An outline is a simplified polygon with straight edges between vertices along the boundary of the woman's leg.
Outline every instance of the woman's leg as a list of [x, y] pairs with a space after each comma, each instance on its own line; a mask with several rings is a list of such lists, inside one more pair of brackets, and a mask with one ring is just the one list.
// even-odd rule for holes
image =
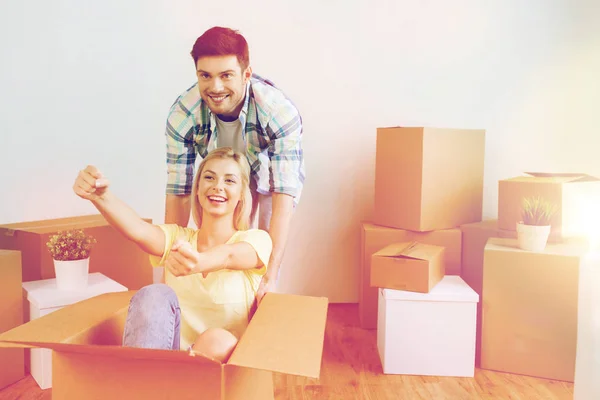
[[131, 298], [123, 336], [123, 346], [131, 347], [161, 349], [167, 349], [180, 350], [180, 329], [181, 315], [177, 297], [173, 289], [164, 284], [152, 284], [141, 289]]
[[234, 335], [225, 329], [217, 328], [209, 328], [198, 337], [193, 345], [192, 350], [215, 359], [221, 362], [226, 362], [237, 344], [238, 340]]

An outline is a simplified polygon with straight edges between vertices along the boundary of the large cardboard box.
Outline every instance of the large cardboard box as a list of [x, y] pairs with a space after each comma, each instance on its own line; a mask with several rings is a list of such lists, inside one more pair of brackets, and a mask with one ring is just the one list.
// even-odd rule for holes
[[[149, 284], [153, 283], [153, 271], [147, 254], [135, 244], [109, 225], [101, 214], [91, 215], [0, 225], [0, 248], [17, 250], [21, 251], [23, 266], [23, 282], [55, 278], [53, 260], [46, 246], [49, 237], [61, 230], [76, 229], [80, 228], [97, 239], [90, 257], [89, 273], [100, 272], [131, 289], [138, 289]], [[149, 222], [152, 220], [144, 219]]]
[[573, 382], [576, 356], [579, 273], [582, 255], [587, 251], [587, 243], [572, 242], [548, 244], [545, 250], [539, 253], [519, 250], [516, 239], [490, 238], [484, 250], [482, 345], [481, 368], [542, 378]]
[[485, 140], [485, 131], [473, 129], [449, 129], [418, 127], [390, 127], [377, 129], [375, 177], [374, 224], [416, 231], [428, 231], [455, 228], [462, 224], [481, 221], [482, 217]]
[[360, 267], [359, 308], [360, 324], [363, 329], [376, 329], [377, 323], [377, 309], [378, 289], [370, 285], [371, 267], [371, 257], [377, 251], [390, 244], [399, 242], [416, 241], [445, 247], [445, 274], [450, 275], [460, 275], [461, 265], [461, 244], [462, 236], [459, 228], [427, 232], [417, 232], [386, 227], [377, 225], [365, 221], [361, 225], [361, 250]]
[[[56, 279], [52, 279], [28, 282], [23, 283], [23, 289], [27, 294], [27, 298], [29, 305], [29, 314], [31, 320], [36, 319], [56, 311], [71, 304], [105, 293], [112, 292], [127, 291], [127, 288], [100, 273], [90, 273], [88, 279], [88, 285], [85, 290], [75, 291], [66, 291], [57, 289]], [[49, 349], [38, 349], [30, 349], [29, 363], [28, 365], [32, 376], [41, 389], [47, 389], [51, 387], [52, 379], [52, 351]]]
[[516, 231], [516, 223], [521, 220], [520, 210], [523, 197], [540, 196], [556, 204], [557, 212], [551, 222], [552, 227], [551, 236], [555, 238], [565, 238], [587, 235], [591, 217], [599, 215], [596, 210], [600, 201], [600, 179], [586, 174], [560, 173], [547, 173], [531, 172], [524, 176], [515, 177], [499, 181], [498, 215], [499, 229]]
[[578, 309], [578, 324], [574, 390], [574, 400], [600, 399], [600, 282], [600, 251], [596, 250], [584, 258], [580, 271]]
[[384, 374], [396, 374], [474, 377], [476, 303], [480, 298], [459, 276], [446, 276], [428, 293], [420, 293], [388, 289], [379, 289], [377, 340], [377, 346]]
[[122, 335], [129, 301], [135, 291], [99, 295], [66, 307], [20, 326], [0, 335], [0, 342], [17, 346], [33, 346], [53, 349], [53, 372], [52, 393], [53, 399], [71, 400], [88, 399], [180, 399], [263, 400], [274, 399], [272, 372], [319, 378], [324, 340], [328, 300], [323, 298], [273, 293], [266, 294], [229, 360], [224, 364], [199, 354], [194, 356], [184, 351], [131, 348], [122, 346]]
[[391, 244], [373, 254], [371, 264], [371, 286], [376, 287], [424, 293], [428, 293], [441, 281], [445, 274], [444, 247], [415, 242], [404, 242]]
[[[22, 281], [21, 264], [21, 255], [19, 251], [0, 250], [0, 333], [7, 331], [20, 325], [23, 323]], [[19, 348], [5, 348], [0, 344], [0, 388], [3, 388], [21, 379], [25, 376], [24, 360], [24, 350]]]

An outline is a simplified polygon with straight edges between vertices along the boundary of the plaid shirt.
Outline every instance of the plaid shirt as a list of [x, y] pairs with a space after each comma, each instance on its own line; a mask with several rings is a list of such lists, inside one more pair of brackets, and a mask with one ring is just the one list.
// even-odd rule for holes
[[[294, 197], [294, 204], [298, 203], [303, 186], [305, 175], [302, 144], [302, 121], [299, 112], [290, 100], [271, 82], [254, 74], [246, 87], [245, 101], [239, 117], [242, 125], [242, 134], [246, 147], [246, 154], [251, 169], [251, 173], [257, 184], [257, 191], [263, 195], [271, 192], [288, 194]], [[172, 106], [168, 115], [166, 131], [167, 169], [168, 174], [166, 194], [190, 195], [193, 182], [195, 165], [197, 155], [202, 159], [212, 150], [216, 148], [218, 135], [215, 117], [201, 97], [196, 83], [178, 97]]]

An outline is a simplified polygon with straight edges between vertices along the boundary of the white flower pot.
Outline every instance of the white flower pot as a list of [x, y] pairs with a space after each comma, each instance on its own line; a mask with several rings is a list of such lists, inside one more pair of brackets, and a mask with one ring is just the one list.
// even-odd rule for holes
[[529, 251], [539, 252], [544, 250], [546, 246], [551, 230], [551, 225], [543, 226], [526, 225], [518, 222], [516, 227], [518, 236], [518, 244], [521, 249]]
[[66, 261], [54, 260], [55, 271], [57, 287], [59, 290], [72, 291], [80, 291], [85, 289], [88, 285], [89, 265], [89, 257], [81, 260], [70, 260]]

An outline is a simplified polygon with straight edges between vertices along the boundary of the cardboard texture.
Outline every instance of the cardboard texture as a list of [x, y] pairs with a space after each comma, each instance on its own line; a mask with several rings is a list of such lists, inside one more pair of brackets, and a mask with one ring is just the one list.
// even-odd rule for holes
[[371, 269], [371, 257], [375, 252], [392, 243], [415, 241], [445, 247], [445, 274], [450, 275], [460, 275], [461, 267], [461, 247], [462, 235], [460, 229], [452, 229], [427, 232], [417, 232], [386, 227], [377, 225], [364, 221], [361, 225], [361, 248], [359, 302], [359, 308], [360, 324], [363, 329], [376, 329], [377, 323], [377, 309], [378, 289], [370, 285]]
[[[21, 262], [21, 255], [19, 251], [0, 250], [0, 333], [7, 331], [20, 325], [23, 323], [22, 281]], [[0, 345], [0, 389], [5, 387], [21, 379], [25, 376], [24, 360], [24, 350], [20, 348], [4, 348]]]
[[[31, 320], [35, 319], [55, 311], [67, 305], [75, 303], [104, 293], [122, 291], [127, 291], [127, 288], [100, 273], [90, 273], [88, 279], [88, 285], [85, 290], [77, 291], [62, 291], [57, 289], [56, 280], [52, 279], [28, 282], [23, 283], [23, 290], [26, 292], [29, 305], [29, 314]], [[41, 389], [46, 389], [51, 387], [52, 381], [52, 351], [48, 349], [27, 349], [25, 361], [26, 367]]]
[[[53, 260], [46, 246], [49, 237], [61, 230], [74, 229], [80, 228], [97, 239], [90, 257], [90, 272], [100, 272], [131, 289], [138, 289], [153, 282], [153, 271], [147, 254], [135, 244], [109, 225], [102, 215], [98, 214], [74, 217], [0, 225], [0, 248], [18, 250], [22, 252], [23, 270], [23, 282], [55, 278]], [[150, 218], [145, 221], [151, 222]]]
[[589, 224], [590, 213], [594, 211], [600, 201], [600, 179], [586, 174], [528, 172], [526, 176], [515, 177], [499, 181], [498, 192], [498, 213], [499, 229], [516, 231], [516, 223], [521, 220], [520, 213], [522, 198], [532, 196], [541, 196], [557, 205], [557, 212], [551, 222], [551, 238], [566, 238], [585, 235], [587, 231], [586, 225]]
[[577, 344], [576, 361], [573, 398], [577, 400], [600, 399], [600, 351], [600, 307], [597, 307], [600, 303], [600, 249], [585, 258], [580, 270], [578, 308], [578, 321]]
[[[517, 234], [516, 231], [505, 231], [498, 229], [498, 220], [487, 220], [481, 222], [462, 225], [460, 228], [462, 232], [462, 266], [461, 275], [465, 282], [480, 296], [482, 296], [484, 249], [489, 238], [496, 237], [508, 237], [516, 238]], [[483, 301], [477, 303], [476, 344], [475, 364], [478, 368], [481, 364], [481, 339], [482, 309]]]
[[586, 252], [587, 244], [575, 242], [548, 245], [542, 253], [529, 252], [518, 249], [516, 239], [490, 238], [484, 250], [482, 341], [481, 358], [481, 368], [542, 378], [573, 382], [576, 354], [579, 269], [582, 255]]
[[228, 362], [223, 364], [198, 354], [194, 356], [182, 351], [127, 348], [120, 346], [128, 305], [135, 291], [127, 291], [100, 295], [63, 308], [0, 335], [0, 343], [16, 346], [33, 346], [53, 349], [53, 399], [82, 399], [130, 398], [161, 399], [167, 398], [188, 399], [204, 398], [225, 400], [262, 399], [274, 399], [272, 371], [318, 378], [320, 374], [328, 302], [325, 298], [269, 293], [265, 296]]
[[428, 231], [455, 228], [462, 224], [482, 221], [484, 156], [485, 150], [485, 130], [467, 129], [450, 129], [419, 127], [389, 127], [377, 129], [375, 176], [374, 224], [416, 231]]
[[423, 293], [429, 293], [433, 287], [441, 281], [445, 274], [444, 247], [415, 242], [408, 242], [391, 244], [373, 254], [371, 264], [371, 286], [376, 287]]

